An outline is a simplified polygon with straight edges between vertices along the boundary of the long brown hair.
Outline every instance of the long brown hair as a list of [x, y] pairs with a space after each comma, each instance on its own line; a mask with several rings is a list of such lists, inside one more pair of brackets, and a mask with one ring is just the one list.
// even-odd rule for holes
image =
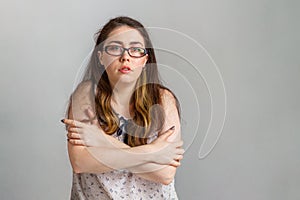
[[129, 17], [122, 16], [112, 19], [107, 23], [95, 34], [96, 38], [96, 43], [83, 78], [81, 82], [90, 81], [92, 82], [91, 94], [97, 91], [94, 97], [95, 101], [95, 110], [97, 118], [102, 129], [108, 134], [112, 134], [118, 130], [119, 126], [119, 120], [111, 105], [112, 89], [106, 72], [104, 66], [100, 64], [97, 52], [103, 50], [103, 44], [111, 32], [118, 27], [124, 26], [128, 26], [137, 30], [141, 34], [144, 39], [148, 57], [146, 65], [137, 80], [135, 89], [130, 100], [130, 114], [132, 118], [128, 122], [126, 128], [126, 143], [130, 146], [135, 146], [147, 144], [147, 140], [154, 132], [158, 132], [162, 130], [165, 119], [165, 115], [162, 108], [161, 110], [159, 105], [163, 104], [161, 95], [163, 90], [167, 90], [172, 93], [176, 101], [176, 106], [180, 117], [180, 108], [178, 100], [172, 92], [167, 88], [163, 86], [160, 80], [154, 50], [147, 31], [141, 23]]

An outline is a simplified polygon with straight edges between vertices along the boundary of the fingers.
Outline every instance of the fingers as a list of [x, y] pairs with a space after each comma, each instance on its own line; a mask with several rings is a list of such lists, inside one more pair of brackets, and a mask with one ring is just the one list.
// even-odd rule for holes
[[87, 110], [87, 114], [89, 118], [90, 122], [90, 124], [99, 126], [99, 124], [97, 116], [94, 111], [90, 108]]
[[180, 161], [181, 159], [182, 161], [183, 157], [182, 155], [178, 155], [178, 157], [177, 155], [175, 159], [171, 161], [170, 165], [175, 167], [179, 167], [181, 165]]
[[67, 136], [69, 140], [70, 139], [81, 139], [80, 134], [72, 132], [68, 132]]
[[163, 133], [159, 138], [164, 139], [168, 138], [168, 137], [174, 133], [175, 127], [174, 126], [172, 127]]
[[86, 111], [87, 115], [88, 116], [90, 120], [94, 120], [96, 117], [95, 113], [91, 110], [93, 109], [88, 108]]
[[171, 143], [172, 146], [175, 151], [176, 154], [184, 154], [185, 150], [182, 148], [183, 144], [183, 141], [182, 140], [175, 142]]
[[61, 122], [66, 124], [67, 125], [78, 127], [78, 128], [82, 128], [84, 125], [84, 123], [74, 120], [70, 119], [62, 119]]
[[67, 128], [68, 133], [69, 132], [72, 132], [79, 133], [79, 128], [70, 126], [70, 127]]
[[179, 161], [183, 159], [183, 155], [178, 155], [175, 160], [178, 160]]
[[170, 165], [175, 167], [179, 167], [181, 165], [179, 161], [175, 160], [171, 161]]
[[68, 139], [68, 142], [74, 145], [78, 145], [83, 146], [85, 145], [83, 140], [75, 139]]
[[92, 108], [87, 108], [85, 111], [87, 115], [89, 118], [90, 119], [92, 120], [95, 116], [94, 112], [90, 109]]
[[67, 137], [68, 137], [67, 141], [72, 144], [75, 145], [85, 146], [85, 144], [83, 140], [82, 141], [79, 133], [69, 132], [68, 131]]
[[185, 150], [181, 148], [177, 148], [175, 153], [179, 155], [183, 155], [185, 151]]
[[89, 108], [85, 110], [86, 113], [89, 119], [89, 122], [92, 124], [97, 124], [97, 118], [95, 114], [91, 108]]
[[181, 140], [176, 142], [173, 144], [177, 147], [182, 147], [183, 143], [183, 140]]
[[68, 137], [67, 141], [71, 144], [76, 145], [85, 146], [85, 145], [84, 141], [80, 139], [80, 135], [79, 132], [80, 128], [83, 128], [85, 124], [81, 122], [75, 120], [69, 119], [62, 119], [61, 122], [66, 124], [67, 126], [68, 124], [68, 129], [67, 127], [68, 132], [67, 137]]

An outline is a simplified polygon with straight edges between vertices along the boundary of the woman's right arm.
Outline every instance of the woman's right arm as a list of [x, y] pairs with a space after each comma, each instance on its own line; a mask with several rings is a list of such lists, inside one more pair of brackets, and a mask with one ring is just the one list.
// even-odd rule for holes
[[[82, 145], [75, 145], [67, 142], [69, 158], [72, 168], [75, 173], [90, 172], [99, 173], [113, 170], [113, 169], [103, 164], [98, 162], [88, 151], [86, 147]], [[93, 107], [92, 103], [94, 98], [89, 94], [92, 89], [92, 82], [88, 81], [81, 83], [76, 89], [73, 93], [70, 99], [68, 111], [67, 116], [70, 119], [75, 119], [82, 122], [89, 121], [86, 119], [89, 119], [87, 115], [84, 111], [87, 107]]]
[[[102, 132], [100, 127], [92, 127], [96, 129], [94, 129], [92, 135], [96, 135], [103, 140], [103, 145], [95, 147], [90, 146], [78, 145], [74, 144], [74, 141], [80, 141], [75, 139], [68, 141], [68, 152], [70, 161], [74, 172], [77, 173], [82, 173], [86, 172], [91, 173], [99, 173], [106, 172], [118, 169], [122, 169], [129, 168], [144, 164], [153, 160], [148, 156], [144, 156], [147, 152], [148, 147], [144, 146], [145, 147], [139, 146], [140, 147], [131, 148], [125, 144], [117, 140], [111, 136], [106, 134]], [[70, 123], [75, 117], [78, 123], [85, 124], [89, 116], [84, 111], [87, 107], [91, 106], [87, 103], [83, 103], [81, 98], [78, 99], [78, 96], [74, 95], [74, 96], [71, 100], [69, 109], [68, 110], [68, 119], [63, 120], [68, 126], [72, 125]]]
[[[83, 142], [81, 139], [73, 139], [68, 142], [68, 148], [70, 160], [75, 173], [82, 173], [86, 172], [93, 173], [98, 173], [110, 171], [118, 169], [135, 169], [134, 172], [152, 172], [162, 168], [165, 165], [173, 164], [178, 162], [174, 160], [178, 157], [176, 149], [182, 145], [180, 142], [174, 143], [170, 143], [166, 142], [168, 137], [173, 133], [173, 130], [169, 130], [157, 139], [153, 144], [134, 147], [130, 147], [110, 136], [102, 132], [100, 128], [82, 123], [77, 121], [76, 124], [79, 129], [88, 128], [92, 127], [92, 129], [86, 129], [85, 132], [94, 131], [88, 134], [97, 135], [95, 139], [101, 138], [103, 141], [103, 145], [97, 146], [83, 146], [74, 144], [74, 141]], [[75, 120], [65, 119], [65, 123], [71, 126], [75, 125]], [[138, 166], [143, 166], [141, 171]], [[70, 109], [70, 115], [72, 115], [72, 109]], [[156, 164], [153, 162], [161, 162], [160, 164]], [[161, 148], [160, 152], [157, 151]]]
[[[109, 171], [113, 170], [113, 169], [99, 162], [92, 156], [91, 155], [86, 146], [80, 145], [75, 145], [68, 142], [68, 151], [70, 162], [74, 172], [77, 173], [89, 172], [94, 173], [100, 173]], [[68, 117], [70, 119], [74, 119], [73, 114], [72, 108], [69, 108]], [[82, 121], [82, 114], [75, 115], [81, 117], [81, 119], [77, 119], [81, 121]]]
[[[159, 182], [164, 184], [168, 184], [172, 178], [172, 176], [167, 176], [166, 170], [162, 170], [173, 166], [166, 164], [160, 164], [154, 163], [157, 159], [157, 157], [153, 157], [153, 154], [145, 154], [149, 149], [150, 145], [144, 145], [137, 148], [131, 148], [127, 145], [117, 140], [111, 136], [105, 134], [105, 135], [114, 148], [93, 148], [80, 145], [75, 145], [69, 142], [68, 143], [68, 151], [71, 164], [74, 172], [77, 173], [99, 173], [111, 171], [120, 168], [126, 168], [140, 176], [149, 180]], [[75, 91], [72, 99], [76, 105], [72, 105], [69, 110], [68, 117], [70, 119], [74, 119], [74, 115], [77, 121], [85, 121], [89, 118], [84, 111], [83, 107], [89, 105], [92, 99], [89, 100], [81, 98], [90, 96], [86, 91], [90, 91], [89, 85], [85, 84], [76, 91]], [[160, 136], [161, 141], [164, 138]], [[103, 164], [107, 162], [107, 165]]]

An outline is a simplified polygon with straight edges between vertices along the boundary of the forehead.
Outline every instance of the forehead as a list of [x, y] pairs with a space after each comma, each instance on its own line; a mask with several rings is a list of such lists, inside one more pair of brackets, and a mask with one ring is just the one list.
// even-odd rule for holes
[[141, 35], [139, 31], [133, 28], [126, 26], [122, 26], [117, 28], [116, 28], [109, 34], [107, 39], [105, 41], [106, 44], [112, 41], [120, 41], [126, 45], [127, 44], [129, 44], [133, 42], [139, 42], [145, 45], [143, 36]]

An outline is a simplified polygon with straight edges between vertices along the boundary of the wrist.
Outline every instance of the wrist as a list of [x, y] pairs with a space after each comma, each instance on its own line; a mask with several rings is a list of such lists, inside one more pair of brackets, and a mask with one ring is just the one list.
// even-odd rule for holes
[[111, 136], [107, 134], [103, 133], [102, 134], [102, 138], [101, 136], [102, 140], [103, 146], [110, 148], [116, 148], [115, 141], [114, 143], [114, 138]]
[[141, 161], [143, 163], [149, 163], [154, 162], [155, 159], [152, 152], [151, 147], [148, 143], [147, 145], [142, 145], [134, 147], [125, 148], [121, 148], [126, 151], [127, 151], [127, 153], [131, 154], [131, 156], [136, 158], [136, 159]]
[[154, 146], [152, 144], [149, 144], [141, 146], [145, 149], [143, 149], [144, 157], [145, 161], [149, 163], [154, 163], [155, 161], [155, 159], [156, 155], [155, 157]]

